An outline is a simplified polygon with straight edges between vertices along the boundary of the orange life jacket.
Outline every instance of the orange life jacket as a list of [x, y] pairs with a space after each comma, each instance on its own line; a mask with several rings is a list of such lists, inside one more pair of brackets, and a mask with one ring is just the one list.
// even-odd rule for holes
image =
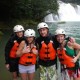
[[60, 50], [60, 48], [58, 48], [57, 51], [59, 59], [61, 63], [61, 64], [66, 65], [67, 68], [70, 68], [75, 67], [75, 63], [72, 62], [73, 57], [67, 55], [66, 50], [66, 48], [64, 48]]
[[19, 43], [18, 42], [14, 42], [14, 44], [10, 52], [10, 57], [12, 58], [16, 58], [16, 52], [19, 46]]
[[[36, 54], [35, 54], [31, 52], [29, 53], [25, 53], [21, 56], [19, 60], [19, 64], [26, 65], [26, 66], [29, 65], [36, 64], [36, 58], [37, 58]], [[33, 46], [32, 51], [33, 49], [36, 50], [36, 47], [34, 47]]]
[[42, 60], [54, 60], [56, 57], [56, 51], [53, 46], [53, 41], [49, 40], [51, 41], [47, 44], [46, 45], [44, 41], [41, 42], [42, 46], [40, 50], [39, 51], [39, 58]]

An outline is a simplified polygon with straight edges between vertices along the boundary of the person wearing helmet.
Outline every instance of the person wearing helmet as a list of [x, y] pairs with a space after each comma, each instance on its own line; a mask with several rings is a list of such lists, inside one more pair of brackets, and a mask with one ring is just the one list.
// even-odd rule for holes
[[5, 65], [8, 70], [12, 73], [13, 80], [19, 80], [17, 79], [18, 75], [18, 62], [19, 58], [16, 57], [16, 52], [21, 41], [25, 39], [24, 36], [24, 29], [22, 25], [16, 25], [15, 27], [14, 25], [13, 32], [15, 33], [12, 34], [5, 47], [5, 64], [7, 65]]
[[57, 70], [57, 66], [56, 63], [57, 65], [57, 60], [56, 51], [58, 44], [56, 40], [54, 38], [54, 34], [53, 36], [50, 32], [49, 34], [49, 28], [48, 24], [44, 23], [46, 22], [42, 22], [38, 24], [37, 29], [39, 33], [40, 36], [36, 39], [36, 43], [38, 44], [39, 50], [39, 60], [38, 60], [40, 72], [40, 80], [57, 80], [57, 71], [56, 68]]
[[21, 75], [22, 80], [34, 80], [35, 67], [37, 55], [38, 55], [38, 51], [36, 47], [35, 40], [35, 31], [32, 29], [27, 29], [24, 33], [24, 35], [26, 39], [26, 40], [21, 42], [19, 47], [16, 53], [17, 56], [20, 57], [19, 62], [19, 72]]
[[[64, 29], [59, 28], [59, 29], [56, 30], [55, 33], [56, 40], [59, 42], [59, 47], [57, 49], [58, 58], [59, 58], [61, 65], [61, 70], [64, 75], [65, 71], [66, 73], [67, 78], [70, 78], [68, 80], [72, 80], [71, 78], [73, 78], [73, 80], [78, 80], [80, 80], [80, 70], [78, 60], [80, 56], [80, 45], [78, 43], [74, 42], [74, 43], [68, 40], [65, 40], [66, 34], [64, 30]], [[77, 52], [74, 50], [78, 50], [78, 54], [74, 53]], [[64, 79], [63, 80], [65, 79], [65, 76], [63, 77]], [[68, 77], [67, 75], [68, 73]]]

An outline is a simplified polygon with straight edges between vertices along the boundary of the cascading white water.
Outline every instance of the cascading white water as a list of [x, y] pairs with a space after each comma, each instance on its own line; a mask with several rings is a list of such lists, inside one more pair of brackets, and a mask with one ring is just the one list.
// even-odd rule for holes
[[48, 15], [44, 18], [45, 22], [50, 22], [61, 21], [59, 22], [64, 21], [80, 21], [80, 5], [74, 5], [77, 7], [73, 7], [73, 5], [69, 3], [65, 3], [61, 1], [58, 1], [59, 5], [58, 15], [50, 14]]
[[53, 18], [53, 14], [48, 14], [44, 19], [45, 22], [54, 22], [55, 20]]
[[78, 8], [77, 11], [80, 16], [80, 6], [78, 5], [77, 6]]

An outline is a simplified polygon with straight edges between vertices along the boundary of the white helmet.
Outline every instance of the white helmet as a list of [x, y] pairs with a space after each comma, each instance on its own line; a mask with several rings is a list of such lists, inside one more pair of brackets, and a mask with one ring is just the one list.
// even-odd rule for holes
[[49, 29], [48, 25], [44, 22], [42, 22], [38, 24], [37, 29], [38, 30], [42, 28], [46, 28], [45, 27]]
[[14, 25], [13, 31], [15, 32], [24, 31], [24, 29], [22, 25], [16, 25], [15, 27]]
[[35, 38], [35, 31], [32, 29], [27, 29], [24, 33], [25, 38], [26, 37], [29, 37], [34, 36]]
[[59, 28], [59, 30], [58, 28], [55, 32], [55, 35], [62, 34], [66, 35], [65, 34], [65, 33], [64, 29]]

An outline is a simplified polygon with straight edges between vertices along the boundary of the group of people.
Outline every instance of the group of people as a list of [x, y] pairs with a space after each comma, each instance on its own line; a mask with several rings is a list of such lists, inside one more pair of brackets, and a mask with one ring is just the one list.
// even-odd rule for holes
[[[19, 73], [20, 73], [21, 79], [24, 80], [34, 80], [35, 72], [36, 69], [35, 69], [37, 62], [39, 66], [39, 79], [42, 80], [60, 80], [59, 77], [58, 72], [58, 68], [59, 64], [57, 64], [59, 58], [60, 66], [61, 80], [80, 80], [80, 70], [78, 62], [78, 60], [80, 56], [80, 45], [77, 43], [76, 42], [74, 38], [66, 38], [66, 34], [64, 30], [60, 28], [59, 28], [56, 30], [54, 35], [49, 32], [49, 27], [47, 23], [43, 22], [42, 22], [37, 25], [37, 29], [39, 34], [39, 37], [36, 38], [36, 34], [34, 30], [32, 29], [30, 29], [24, 30], [24, 27], [22, 25], [18, 25], [14, 26], [13, 31], [14, 32], [11, 36], [11, 37], [7, 43], [5, 49], [5, 58], [6, 64], [5, 62], [6, 67], [12, 74], [13, 80], [18, 80]], [[78, 50], [78, 52], [76, 55], [76, 51]]]

